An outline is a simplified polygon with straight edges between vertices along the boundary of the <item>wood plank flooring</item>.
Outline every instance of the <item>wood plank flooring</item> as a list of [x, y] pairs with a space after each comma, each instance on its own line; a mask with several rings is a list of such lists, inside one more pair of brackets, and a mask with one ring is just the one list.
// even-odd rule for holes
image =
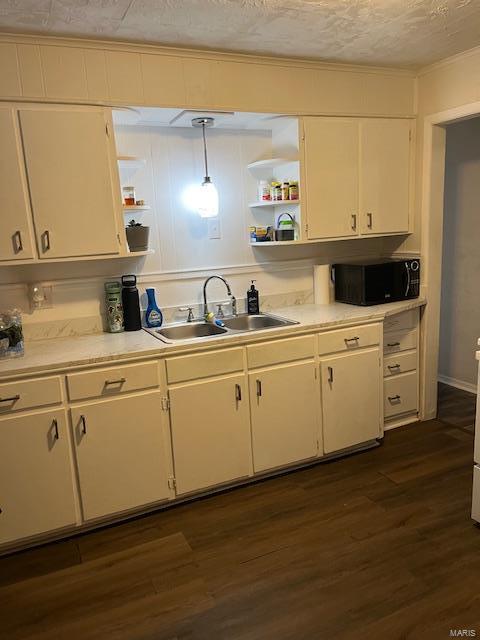
[[117, 525], [0, 559], [0, 639], [5, 640], [311, 640], [331, 638], [339, 640], [449, 638], [450, 629], [475, 629], [480, 636], [480, 529], [470, 521], [474, 399], [442, 388], [439, 420], [390, 431], [380, 448], [271, 479]]

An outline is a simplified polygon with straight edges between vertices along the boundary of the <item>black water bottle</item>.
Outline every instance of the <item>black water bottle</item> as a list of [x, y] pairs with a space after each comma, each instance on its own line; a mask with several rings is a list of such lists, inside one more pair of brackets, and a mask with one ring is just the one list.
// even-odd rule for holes
[[136, 331], [141, 329], [141, 316], [138, 290], [136, 286], [136, 275], [126, 275], [122, 277], [122, 298], [124, 321], [124, 327], [125, 331]]

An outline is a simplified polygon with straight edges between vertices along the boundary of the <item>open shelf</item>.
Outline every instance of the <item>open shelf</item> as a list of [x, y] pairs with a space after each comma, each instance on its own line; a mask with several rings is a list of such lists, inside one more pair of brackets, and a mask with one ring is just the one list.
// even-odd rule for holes
[[152, 249], [147, 249], [149, 250], [133, 252], [135, 251], [130, 251], [127, 253], [120, 256], [118, 257], [129, 257], [127, 258], [134, 257], [138, 257], [150, 255], [154, 254], [156, 252]]
[[248, 169], [252, 170], [259, 169], [272, 169], [279, 166], [293, 162], [298, 161], [298, 156], [296, 159], [295, 157], [291, 158], [275, 157], [277, 158], [272, 158], [261, 160], [247, 164]]
[[119, 168], [124, 169], [137, 169], [145, 165], [145, 159], [139, 157], [133, 156], [118, 156], [117, 159]]
[[124, 212], [137, 211], [150, 210], [150, 206], [146, 205], [123, 205], [123, 210]]
[[262, 201], [255, 202], [248, 205], [251, 208], [277, 207], [280, 206], [296, 205], [300, 204], [300, 199], [296, 200], [292, 200]]
[[272, 241], [258, 242], [250, 241], [248, 245], [255, 247], [280, 246], [284, 246], [302, 244], [306, 244], [306, 242], [301, 240], [292, 240], [288, 241]]

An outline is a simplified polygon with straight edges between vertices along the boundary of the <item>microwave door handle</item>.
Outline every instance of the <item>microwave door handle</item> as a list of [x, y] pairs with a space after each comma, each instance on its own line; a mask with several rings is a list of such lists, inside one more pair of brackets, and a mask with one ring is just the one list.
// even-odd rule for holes
[[406, 261], [405, 266], [407, 274], [407, 282], [406, 287], [405, 296], [406, 298], [409, 294], [411, 282], [411, 277], [409, 264]]

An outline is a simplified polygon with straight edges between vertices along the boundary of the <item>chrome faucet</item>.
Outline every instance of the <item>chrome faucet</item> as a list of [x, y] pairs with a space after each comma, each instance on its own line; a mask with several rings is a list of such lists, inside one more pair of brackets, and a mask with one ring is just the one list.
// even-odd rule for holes
[[230, 286], [226, 280], [222, 277], [218, 275], [212, 275], [205, 280], [203, 287], [203, 306], [204, 316], [208, 315], [207, 292], [206, 293], [208, 283], [213, 279], [219, 279], [226, 285], [227, 293], [230, 299], [232, 308], [232, 315], [237, 316], [237, 308], [236, 299], [231, 290]]

